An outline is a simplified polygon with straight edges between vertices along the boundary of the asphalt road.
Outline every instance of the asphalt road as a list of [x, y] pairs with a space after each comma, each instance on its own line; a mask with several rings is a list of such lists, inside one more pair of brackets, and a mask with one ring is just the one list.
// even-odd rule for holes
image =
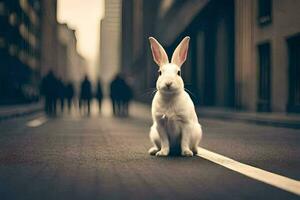
[[[114, 118], [107, 115], [98, 116], [95, 112], [91, 117], [67, 114], [56, 118], [50, 118], [42, 124], [32, 127], [28, 127], [28, 122], [43, 117], [42, 113], [31, 116], [4, 121], [0, 123], [0, 199], [113, 199], [300, 199], [300, 197], [296, 195], [263, 183], [196, 156], [191, 158], [175, 157], [162, 158], [149, 156], [146, 152], [151, 145], [148, 136], [148, 131], [151, 123], [148, 110], [138, 107], [133, 109], [133, 116], [126, 119]], [[300, 134], [299, 130], [208, 119], [200, 119], [204, 132], [204, 138], [200, 146], [204, 148], [231, 158], [240, 162], [300, 181]]]

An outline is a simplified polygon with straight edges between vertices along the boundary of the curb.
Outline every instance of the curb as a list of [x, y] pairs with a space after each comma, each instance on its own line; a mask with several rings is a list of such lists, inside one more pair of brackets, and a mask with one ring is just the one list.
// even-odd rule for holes
[[41, 108], [37, 108], [21, 112], [12, 113], [7, 115], [4, 115], [0, 116], [0, 122], [6, 120], [15, 118], [29, 115], [43, 111], [43, 107], [39, 107]]
[[[217, 119], [229, 121], [242, 122], [252, 124], [270, 126], [276, 127], [280, 127], [296, 129], [300, 129], [300, 115], [293, 119], [272, 119], [259, 113], [255, 113], [254, 112], [255, 116], [249, 116], [247, 112], [232, 111], [226, 112], [227, 111], [210, 110], [209, 108], [205, 107], [196, 107], [196, 112], [199, 118], [202, 118]], [[141, 103], [137, 101], [137, 105], [148, 106], [150, 111], [151, 107], [149, 104]], [[272, 113], [269, 114], [272, 115]]]
[[300, 129], [300, 118], [299, 116], [299, 120], [275, 120], [263, 118], [258, 116], [256, 117], [243, 116], [239, 115], [239, 113], [230, 114], [222, 113], [209, 113], [198, 111], [197, 112], [197, 113], [199, 117], [208, 118], [220, 119], [225, 120], [229, 120], [233, 121], [242, 122], [260, 125], [265, 125], [269, 126], [282, 127], [287, 128]]

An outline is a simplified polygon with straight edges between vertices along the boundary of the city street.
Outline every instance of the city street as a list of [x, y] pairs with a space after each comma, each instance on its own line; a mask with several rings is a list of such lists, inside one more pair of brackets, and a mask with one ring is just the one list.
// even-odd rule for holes
[[[188, 157], [172, 157], [162, 158], [148, 155], [147, 151], [151, 146], [148, 136], [149, 128], [151, 124], [150, 108], [136, 103], [132, 110], [132, 117], [124, 119], [111, 117], [108, 110], [104, 110], [103, 115], [99, 116], [94, 108], [91, 116], [81, 116], [77, 113], [67, 114], [53, 118], [48, 118], [41, 113], [0, 122], [0, 199], [115, 199], [300, 199], [297, 195], [248, 177], [235, 171], [229, 170], [223, 166], [210, 161], [200, 156]], [[300, 134], [299, 129], [278, 128], [244, 123], [200, 118], [204, 133], [201, 147], [248, 165], [296, 180], [300, 180]], [[107, 101], [104, 109], [109, 107]]]
[[[127, 0], [94, 0], [90, 1], [70, 0], [0, 0], [0, 200], [111, 200], [196, 200], [200, 199], [223, 200], [231, 199], [244, 200], [281, 200], [300, 199], [300, 0], [189, 0]], [[148, 103], [153, 99], [153, 110], [155, 123], [151, 132], [151, 138], [158, 143], [161, 136], [161, 149], [156, 149], [150, 141], [149, 132], [152, 125], [151, 107]], [[200, 127], [197, 120], [201, 123], [203, 135], [200, 143]]]

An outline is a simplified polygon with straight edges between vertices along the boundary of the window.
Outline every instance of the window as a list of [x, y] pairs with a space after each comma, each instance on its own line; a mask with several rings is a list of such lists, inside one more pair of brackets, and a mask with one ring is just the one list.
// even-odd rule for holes
[[287, 40], [288, 45], [289, 63], [289, 91], [288, 100], [287, 111], [290, 112], [295, 112], [300, 113], [300, 81], [299, 77], [300, 71], [300, 32], [296, 35], [291, 37]]
[[4, 2], [0, 2], [0, 15], [5, 15], [5, 7]]
[[258, 46], [258, 59], [259, 57], [258, 64], [258, 98], [257, 111], [262, 112], [269, 112], [270, 110], [271, 96], [271, 68], [270, 43], [264, 43]]
[[5, 39], [4, 38], [0, 36], [0, 48], [4, 48], [5, 46]]
[[17, 23], [17, 16], [15, 12], [14, 12], [10, 14], [9, 17], [9, 23], [13, 26], [15, 26]]
[[15, 56], [18, 52], [18, 47], [16, 45], [12, 44], [10, 45], [9, 46], [9, 53], [11, 56]]
[[266, 25], [270, 23], [271, 23], [272, 19], [272, 0], [258, 0], [258, 23], [261, 25]]
[[27, 0], [19, 0], [19, 1], [21, 8], [26, 12], [24, 13], [28, 13], [29, 9], [29, 5]]

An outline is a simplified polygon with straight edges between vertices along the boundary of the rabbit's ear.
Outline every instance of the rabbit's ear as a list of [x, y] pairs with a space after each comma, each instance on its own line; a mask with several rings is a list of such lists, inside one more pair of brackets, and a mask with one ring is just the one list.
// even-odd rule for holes
[[186, 36], [188, 37], [185, 37], [177, 47], [174, 52], [172, 56], [172, 58], [171, 63], [175, 64], [180, 67], [181, 67], [181, 66], [185, 61], [187, 57], [187, 55], [189, 44], [190, 37]]
[[165, 64], [169, 63], [168, 57], [164, 49], [163, 48], [155, 38], [151, 37], [149, 37], [150, 45], [151, 45], [151, 49], [153, 57], [154, 60], [159, 67], [163, 66]]

